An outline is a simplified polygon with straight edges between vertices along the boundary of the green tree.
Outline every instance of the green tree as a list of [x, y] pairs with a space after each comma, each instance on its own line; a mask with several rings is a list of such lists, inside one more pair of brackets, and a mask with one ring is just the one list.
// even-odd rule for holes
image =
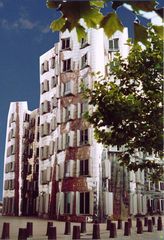
[[157, 177], [162, 176], [162, 171], [161, 162], [152, 161], [148, 158], [133, 162], [131, 162], [131, 156], [135, 156], [136, 149], [143, 152], [144, 156], [151, 153], [157, 154], [161, 159], [163, 147], [162, 134], [163, 125], [162, 104], [162, 82], [163, 70], [162, 57], [163, 41], [159, 39], [152, 26], [147, 29], [148, 37], [144, 47], [137, 43], [133, 45], [129, 44], [131, 48], [127, 59], [123, 59], [119, 53], [117, 53], [115, 59], [109, 65], [110, 76], [102, 77], [100, 73], [94, 74], [98, 79], [94, 85], [94, 89], [92, 90], [87, 89], [85, 92], [86, 97], [90, 99], [89, 103], [94, 106], [94, 110], [92, 114], [87, 113], [86, 116], [88, 121], [94, 126], [96, 139], [107, 146], [112, 145], [112, 146], [116, 145], [119, 147], [123, 146], [125, 147], [124, 151], [120, 154], [121, 165], [126, 165], [128, 169], [136, 171], [140, 168], [141, 170], [146, 168], [155, 169], [155, 172], [152, 171], [153, 176]]
[[[61, 12], [60, 18], [56, 19], [51, 23], [51, 27], [52, 31], [59, 31], [63, 32], [68, 29], [70, 31], [76, 29], [79, 41], [86, 36], [86, 30], [83, 23], [82, 25], [79, 19], [83, 19], [87, 28], [99, 28], [99, 27], [103, 28], [107, 36], [110, 37], [118, 30], [123, 32], [123, 25], [121, 22], [117, 13], [118, 8], [123, 7], [123, 4], [128, 4], [131, 8], [134, 15], [135, 13], [137, 17], [140, 16], [140, 11], [149, 12], [155, 11], [158, 15], [162, 17], [162, 10], [157, 8], [157, 1], [155, 0], [142, 1], [134, 0], [129, 1], [125, 0], [115, 1], [117, 0], [105, 0], [97, 1], [93, 0], [89, 1], [82, 1], [78, 0], [74, 1], [70, 0], [64, 1], [50, 0], [46, 1], [48, 7], [56, 10]], [[144, 42], [147, 35], [146, 28], [140, 24], [135, 24], [136, 39]], [[109, 7], [108, 2], [111, 2], [113, 11], [108, 13], [104, 15], [102, 12], [103, 9]], [[159, 28], [155, 30], [159, 35], [163, 36], [162, 31], [162, 27], [157, 27]], [[142, 34], [138, 34], [138, 32], [142, 32]]]

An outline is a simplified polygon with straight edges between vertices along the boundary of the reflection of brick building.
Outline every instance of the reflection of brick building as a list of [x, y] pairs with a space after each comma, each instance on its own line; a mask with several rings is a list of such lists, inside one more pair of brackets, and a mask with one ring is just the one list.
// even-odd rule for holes
[[[69, 219], [79, 221], [97, 214], [102, 219], [110, 215], [116, 218], [127, 215], [128, 212], [133, 213], [133, 208], [129, 209], [129, 201], [135, 201], [129, 192], [129, 187], [134, 189], [136, 182], [134, 177], [127, 174], [126, 170], [117, 166], [115, 159], [119, 150], [115, 147], [104, 149], [102, 145], [97, 143], [94, 137], [93, 128], [85, 121], [83, 116], [86, 111], [92, 111], [92, 108], [82, 96], [83, 89], [82, 84], [92, 89], [95, 78], [91, 73], [100, 71], [104, 75], [108, 74], [107, 70], [105, 66], [113, 58], [115, 51], [120, 51], [123, 57], [126, 57], [128, 52], [128, 46], [124, 45], [127, 39], [127, 29], [124, 29], [123, 34], [118, 32], [109, 40], [104, 34], [102, 29], [98, 30], [88, 30], [86, 41], [78, 43], [76, 34], [74, 31], [70, 33], [66, 32], [60, 35], [60, 41], [51, 49], [40, 57], [40, 105], [39, 109], [32, 112], [27, 111], [27, 103], [12, 103], [9, 112], [9, 117], [13, 115], [15, 119], [11, 125], [15, 127], [17, 134], [15, 136], [13, 144], [17, 149], [8, 156], [7, 150], [13, 145], [6, 139], [5, 167], [9, 164], [14, 164], [15, 168], [4, 174], [4, 206], [3, 210], [4, 214], [15, 215], [37, 215], [43, 217], [49, 217], [64, 220]], [[6, 181], [14, 180], [13, 190], [6, 187]], [[8, 121], [7, 134], [11, 131], [10, 121]]]

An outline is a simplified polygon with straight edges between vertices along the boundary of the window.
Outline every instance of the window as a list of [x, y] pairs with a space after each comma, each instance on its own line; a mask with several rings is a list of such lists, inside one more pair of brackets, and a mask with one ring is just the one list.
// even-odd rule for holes
[[84, 193], [80, 193], [80, 214], [89, 214], [89, 203], [90, 201], [89, 192], [82, 192]]
[[57, 100], [56, 96], [53, 96], [51, 99], [52, 110], [53, 109], [57, 107]]
[[30, 118], [30, 115], [26, 113], [24, 116], [24, 122], [29, 122]]
[[57, 122], [56, 117], [53, 117], [51, 120], [51, 131], [54, 131], [57, 127]]
[[61, 40], [62, 42], [62, 50], [70, 49], [70, 38], [66, 38]]
[[82, 48], [86, 46], [87, 46], [87, 38], [82, 38], [81, 41], [81, 48]]
[[86, 113], [88, 110], [88, 102], [84, 102], [80, 104], [79, 115], [79, 117], [83, 117], [84, 113]]
[[164, 182], [160, 182], [160, 191], [164, 191]]
[[71, 202], [71, 198], [70, 193], [65, 193], [64, 200], [64, 212], [68, 214], [70, 214], [70, 213], [71, 207], [70, 209]]
[[109, 40], [109, 51], [118, 51], [119, 49], [119, 39], [118, 38], [114, 38], [116, 39]]
[[67, 132], [65, 140], [65, 146], [67, 149], [70, 145], [70, 136]]
[[55, 57], [52, 57], [50, 61], [51, 61], [51, 68], [55, 68]]
[[57, 83], [57, 77], [55, 76], [54, 75], [51, 79], [51, 88], [52, 88], [56, 87]]
[[48, 71], [49, 69], [48, 61], [44, 61], [44, 63], [42, 63], [41, 68], [41, 74], [42, 74]]
[[84, 77], [81, 79], [79, 79], [78, 84], [78, 91], [79, 93], [84, 91], [85, 88], [87, 88], [91, 89], [92, 88], [91, 83], [91, 79], [88, 78], [88, 77]]
[[50, 110], [50, 102], [46, 100], [47, 101], [42, 102], [41, 105], [41, 114], [44, 114], [49, 112]]
[[46, 80], [45, 81], [41, 83], [41, 92], [42, 94], [48, 91], [49, 91], [49, 82], [50, 81]]
[[84, 129], [86, 130], [81, 130], [80, 133], [80, 145], [83, 145], [88, 144], [88, 129]]
[[64, 95], [68, 95], [67, 94], [71, 93], [71, 81], [69, 81], [65, 83], [64, 86]]
[[49, 135], [50, 131], [50, 124], [47, 122], [43, 123], [45, 124], [41, 124], [41, 137], [43, 137]]
[[37, 146], [36, 151], [36, 152], [35, 156], [38, 157], [39, 157], [39, 148]]
[[71, 59], [66, 59], [68, 60], [63, 60], [63, 72], [70, 71], [71, 69]]
[[41, 147], [41, 153], [40, 151], [41, 156], [41, 160], [44, 160], [48, 158], [49, 154], [49, 146], [47, 145], [43, 146], [45, 147]]
[[83, 57], [82, 55], [81, 62], [81, 68], [83, 68], [87, 66], [88, 64], [88, 58], [86, 53]]
[[88, 175], [89, 174], [89, 170], [88, 166], [89, 164], [88, 163], [88, 159], [86, 160], [80, 160], [80, 175], [83, 176]]

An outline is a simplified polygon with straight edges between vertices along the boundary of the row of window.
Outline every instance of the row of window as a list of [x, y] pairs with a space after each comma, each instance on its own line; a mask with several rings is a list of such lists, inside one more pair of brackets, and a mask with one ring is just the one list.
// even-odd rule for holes
[[[50, 131], [46, 131], [46, 134], [42, 134], [42, 129], [43, 123], [41, 126], [41, 136], [46, 135], [48, 135], [51, 130], [55, 130], [57, 126], [57, 123], [64, 123], [68, 121], [73, 120], [77, 118], [82, 118], [87, 111], [91, 111], [92, 109], [92, 107], [88, 105], [88, 103], [89, 102], [85, 101], [81, 103], [76, 104], [78, 105], [72, 104], [71, 104], [66, 107], [61, 108], [61, 110], [57, 112], [57, 118], [52, 119], [51, 122], [52, 127], [47, 126], [47, 129], [48, 127]], [[42, 113], [45, 113], [43, 114], [50, 112], [47, 110], [51, 109], [49, 107], [50, 102], [46, 101], [45, 101], [42, 106]], [[48, 125], [50, 124], [48, 123], [47, 123]], [[28, 136], [29, 135], [25, 136], [28, 137]]]
[[[91, 88], [91, 81], [89, 81], [89, 78], [78, 79], [78, 87], [76, 87], [76, 85], [75, 81], [71, 80], [70, 80], [65, 83], [60, 82], [60, 86], [58, 85], [58, 88], [56, 90], [56, 97], [58, 98], [63, 96], [72, 95], [76, 95], [78, 91], [78, 93], [79, 93], [83, 92], [83, 88], [85, 87], [87, 88]], [[48, 91], [49, 91], [50, 88], [49, 80], [44, 80], [41, 85], [41, 92], [42, 94]], [[52, 77], [53, 81], [53, 85], [50, 87], [54, 86], [52, 87], [56, 87], [57, 86], [57, 82], [56, 77]]]
[[[62, 214], [60, 215], [67, 214], [72, 214], [73, 212], [73, 206], [75, 197], [76, 195], [76, 213], [77, 215], [84, 214], [93, 214], [93, 193], [91, 192], [59, 192], [61, 193], [57, 193], [56, 200], [57, 204], [56, 205], [56, 213], [57, 215]], [[40, 214], [47, 213], [48, 213], [49, 201], [50, 196], [51, 195], [44, 193], [37, 198], [37, 210]]]
[[[86, 176], [90, 176], [89, 165], [89, 160], [87, 159], [83, 159], [85, 160], [68, 160], [65, 162], [61, 162], [60, 164], [56, 165], [56, 181], [62, 180], [64, 178], [73, 177]], [[43, 184], [47, 184], [51, 179], [51, 168], [47, 168], [46, 170], [42, 171], [41, 172], [40, 179], [40, 183]], [[45, 148], [41, 150], [43, 151], [47, 151], [46, 153], [42, 152], [44, 158], [48, 157], [48, 148], [43, 147]], [[47, 154], [47, 156], [44, 156], [44, 154]]]
[[[48, 61], [44, 61], [41, 66], [41, 72], [42, 74], [50, 70], [48, 69], [50, 68], [55, 68], [55, 65], [57, 65], [56, 61], [55, 63], [55, 57], [52, 57], [50, 60], [50, 67]], [[119, 38], [109, 39], [109, 51], [112, 52], [119, 51]], [[71, 43], [70, 38], [64, 38], [66, 39], [61, 39], [61, 49], [64, 50], [71, 50]], [[71, 59], [67, 59], [62, 61], [62, 71], [65, 72], [73, 70], [71, 65]], [[81, 58], [81, 65], [80, 63], [81, 68], [88, 66], [88, 56], [86, 52]], [[87, 46], [87, 43], [86, 39], [82, 39], [81, 43], [81, 47], [83, 47]]]
[[14, 197], [9, 197], [11, 198], [7, 197], [5, 198], [3, 198], [3, 213], [8, 214], [14, 214], [14, 205], [15, 201]]
[[[62, 59], [61, 66], [61, 70], [62, 72], [66, 72], [73, 71], [74, 70], [73, 66], [73, 62], [71, 58], [63, 60]], [[80, 68], [82, 69], [89, 66], [89, 53], [84, 54], [81, 58], [80, 63]], [[41, 72], [42, 74], [49, 71], [49, 63], [48, 61], [44, 61], [44, 63], [42, 63], [41, 68]], [[55, 68], [59, 69], [58, 68], [58, 65], [57, 62]], [[57, 69], [56, 74], [59, 74]]]
[[158, 182], [154, 183], [150, 181], [148, 182], [146, 182], [145, 185], [145, 190], [150, 191], [164, 191], [164, 182]]
[[51, 102], [46, 100], [47, 101], [45, 101], [41, 103], [40, 112], [42, 115], [47, 113], [51, 111], [53, 109], [57, 107], [57, 99], [55, 96], [51, 98]]
[[42, 94], [50, 90], [50, 86], [51, 88], [52, 89], [57, 86], [58, 82], [57, 76], [53, 76], [52, 78], [51, 76], [51, 86], [50, 83], [48, 80], [44, 80], [41, 84], [41, 92]]
[[64, 178], [74, 177], [85, 176], [90, 176], [89, 165], [89, 160], [87, 159], [83, 159], [85, 160], [68, 160], [65, 162], [61, 162], [60, 164], [56, 165], [56, 181], [62, 180]]
[[[24, 128], [23, 131], [23, 138], [28, 139], [31, 144], [34, 140], [35, 138], [35, 133], [32, 131], [27, 130], [29, 129]], [[39, 138], [39, 130], [37, 133], [36, 139], [38, 142]]]
[[56, 144], [54, 141], [51, 141], [49, 145], [46, 145], [40, 148], [40, 158], [41, 160], [45, 160], [49, 158], [50, 156], [54, 154], [54, 152], [56, 152], [57, 145]]
[[50, 67], [52, 69], [54, 69], [56, 64], [57, 58], [56, 60], [55, 56], [51, 58], [50, 61], [45, 60], [42, 64], [41, 67], [41, 74], [43, 74], [48, 71], [49, 71]]
[[[30, 120], [30, 114], [26, 113], [25, 112], [23, 121], [26, 122], [30, 123], [29, 127], [31, 128], [35, 126], [36, 120], [35, 118], [31, 118]], [[37, 119], [37, 124], [39, 127], [40, 120], [39, 116]]]
[[58, 141], [58, 151], [61, 151], [69, 147], [73, 147], [87, 145], [91, 145], [92, 137], [92, 130], [90, 129], [85, 129], [83, 130], [71, 131], [68, 133], [63, 133], [63, 134], [59, 136]]
[[[91, 192], [60, 192], [62, 193], [57, 193], [57, 203], [61, 202], [60, 203], [60, 205], [57, 204], [56, 209], [58, 215], [60, 213], [61, 215], [66, 214], [73, 214], [73, 209], [74, 199], [76, 199], [76, 212], [77, 215], [84, 214], [93, 214], [93, 193]], [[76, 195], [76, 198], [75, 197]]]
[[[113, 38], [115, 39], [110, 39], [109, 42], [109, 51], [118, 51], [119, 49], [119, 38]], [[71, 42], [70, 38], [63, 38], [65, 39], [61, 39], [61, 49], [64, 50], [70, 50], [72, 48], [71, 43]], [[88, 45], [87, 39], [82, 38], [81, 42], [81, 46], [82, 48]]]

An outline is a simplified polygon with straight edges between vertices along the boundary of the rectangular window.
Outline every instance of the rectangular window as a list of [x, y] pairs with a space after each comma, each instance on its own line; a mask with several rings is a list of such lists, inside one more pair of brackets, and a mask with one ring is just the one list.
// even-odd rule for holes
[[46, 100], [47, 101], [42, 102], [41, 105], [41, 113], [44, 114], [49, 112], [50, 110], [50, 102]]
[[88, 46], [87, 45], [87, 38], [82, 38], [81, 41], [81, 48]]
[[50, 61], [51, 61], [51, 68], [55, 68], [55, 57], [52, 57]]
[[71, 81], [69, 81], [65, 83], [64, 86], [64, 95], [70, 94], [71, 92]]
[[160, 191], [164, 191], [164, 182], [160, 182]]
[[70, 49], [70, 38], [66, 38], [61, 40], [62, 42], [62, 50]]
[[71, 212], [71, 193], [69, 192], [65, 193], [64, 194], [64, 211], [66, 214], [70, 214]]
[[48, 91], [49, 91], [49, 82], [50, 81], [46, 80], [45, 81], [41, 83], [41, 92], [42, 94]]
[[44, 61], [41, 66], [41, 74], [43, 74], [49, 70], [49, 68], [48, 61]]
[[88, 166], [89, 166], [88, 162], [89, 164], [88, 160], [89, 159], [85, 160], [80, 160], [80, 175], [83, 176], [87, 176], [89, 173], [89, 169]]
[[88, 102], [83, 102], [81, 105], [81, 116], [85, 115], [83, 114], [86, 113], [88, 110]]
[[55, 76], [54, 75], [51, 79], [51, 88], [52, 88], [56, 87], [57, 83], [57, 77]]
[[51, 103], [52, 109], [56, 108], [57, 106], [57, 100], [56, 96], [53, 96], [51, 99]]
[[68, 60], [63, 60], [63, 72], [66, 72], [71, 70], [71, 59], [66, 59]]
[[90, 199], [89, 192], [81, 192], [80, 195], [80, 214], [89, 214], [89, 207], [90, 203], [89, 205]]
[[80, 145], [83, 145], [88, 144], [88, 139], [89, 141], [88, 134], [88, 129], [84, 129], [86, 130], [81, 130], [80, 133]]
[[88, 58], [86, 53], [83, 57], [82, 55], [81, 62], [81, 68], [83, 68], [87, 66], [88, 64]]
[[26, 113], [24, 117], [24, 122], [29, 122], [30, 118], [30, 115]]
[[118, 51], [119, 49], [119, 39], [118, 38], [114, 38], [116, 39], [109, 40], [109, 51]]

